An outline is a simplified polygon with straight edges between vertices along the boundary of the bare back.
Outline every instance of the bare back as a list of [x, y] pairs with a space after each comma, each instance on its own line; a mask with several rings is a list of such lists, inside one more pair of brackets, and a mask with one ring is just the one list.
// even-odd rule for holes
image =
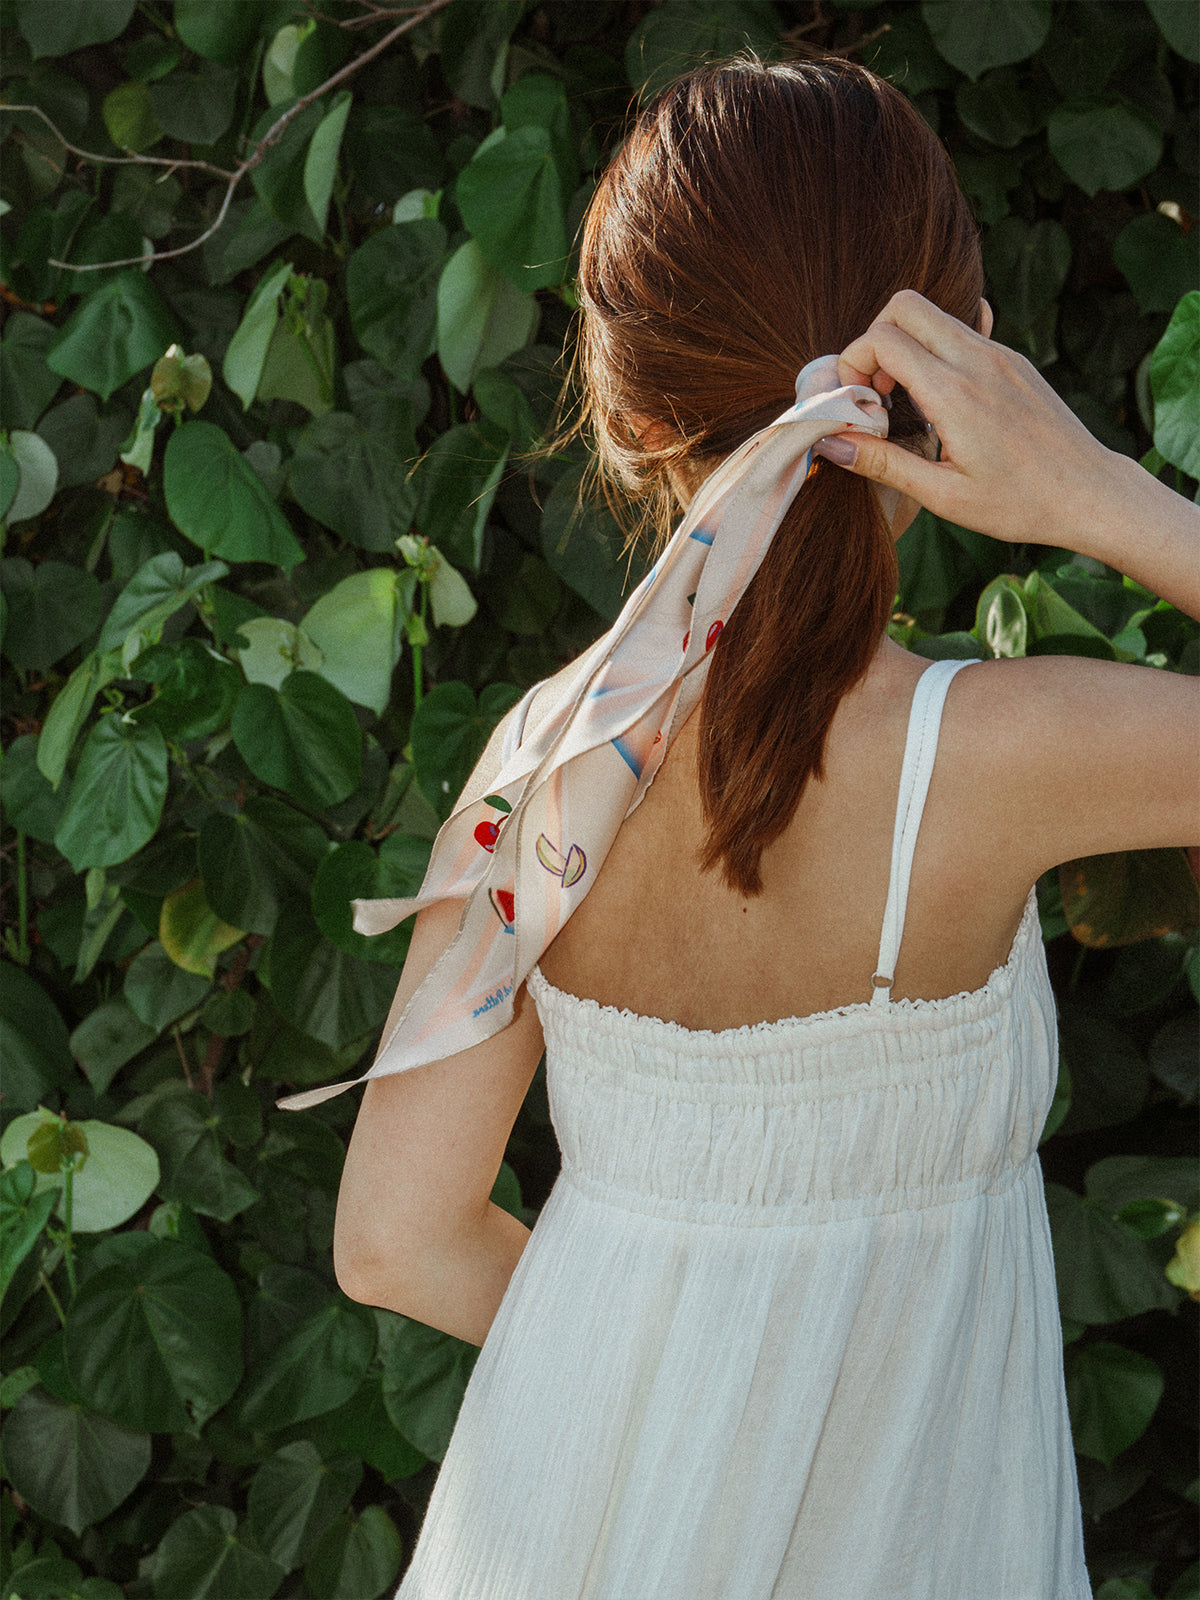
[[[870, 999], [887, 891], [896, 803], [913, 691], [928, 663], [885, 642], [862, 683], [840, 704], [827, 738], [824, 779], [809, 784], [785, 833], [763, 854], [763, 894], [749, 899], [698, 866], [697, 845], [705, 832], [696, 769], [697, 715], [684, 726], [641, 805], [623, 826], [588, 897], [541, 959], [541, 969], [552, 985], [577, 995], [696, 1028], [715, 1030], [830, 1009]], [[1034, 874], [1004, 833], [997, 804], [988, 802], [979, 756], [978, 699], [986, 684], [964, 682], [995, 669], [975, 666], [958, 676], [946, 702], [940, 744], [914, 860], [907, 919], [893, 989], [895, 997], [930, 998], [979, 988], [1007, 957]]]

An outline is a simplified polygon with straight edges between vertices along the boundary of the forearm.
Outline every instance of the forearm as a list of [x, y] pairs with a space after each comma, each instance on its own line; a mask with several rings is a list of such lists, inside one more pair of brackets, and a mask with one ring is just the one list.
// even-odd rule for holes
[[1133, 460], [1113, 454], [1107, 480], [1096, 485], [1096, 493], [1089, 497], [1089, 514], [1072, 521], [1067, 540], [1054, 540], [1116, 569], [1188, 615], [1200, 621], [1200, 508], [1152, 477]]
[[350, 1243], [337, 1252], [338, 1282], [351, 1298], [400, 1313], [476, 1345], [482, 1346], [531, 1231], [512, 1215], [490, 1202], [477, 1227], [413, 1242], [391, 1250], [362, 1248]]

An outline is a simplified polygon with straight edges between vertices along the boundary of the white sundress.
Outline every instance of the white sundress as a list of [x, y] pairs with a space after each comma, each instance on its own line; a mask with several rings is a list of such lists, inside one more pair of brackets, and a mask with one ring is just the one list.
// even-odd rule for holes
[[[937, 1000], [893, 1000], [881, 980], [873, 1000], [827, 1012], [710, 1033], [565, 995], [535, 970], [528, 982], [545, 1030], [549, 1097], [563, 1168], [521, 1258], [475, 1367], [399, 1600], [1090, 1600], [1064, 1386], [1060, 1324], [1037, 1144], [1057, 1079], [1056, 1015], [1032, 892], [1008, 959], [979, 990]], [[878, 972], [890, 982], [903, 930], [909, 876], [948, 681], [965, 662], [939, 662], [921, 676], [910, 715]]]

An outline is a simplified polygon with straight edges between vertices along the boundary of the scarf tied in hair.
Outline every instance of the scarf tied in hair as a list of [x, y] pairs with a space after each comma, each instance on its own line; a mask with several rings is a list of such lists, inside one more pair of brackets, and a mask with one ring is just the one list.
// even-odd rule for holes
[[[702, 484], [672, 540], [629, 598], [616, 622], [551, 690], [537, 685], [515, 709], [504, 740], [499, 773], [490, 780], [475, 774], [437, 837], [421, 890], [415, 898], [355, 900], [354, 928], [365, 935], [385, 932], [413, 913], [447, 899], [464, 902], [458, 931], [382, 1041], [375, 1063], [356, 1083], [448, 1057], [491, 1037], [512, 1021], [515, 994], [588, 891], [623, 821], [635, 809], [653, 780], [676, 732], [700, 702], [709, 653], [765, 555], [782, 518], [812, 469], [812, 447], [821, 437], [849, 429], [886, 437], [888, 416], [876, 392], [863, 386], [839, 386], [836, 355], [809, 362], [796, 380], [796, 402], [726, 459]], [[348, 1082], [314, 1088], [279, 1101], [290, 1110], [313, 1106], [351, 1086]], [[525, 713], [538, 690], [554, 697], [535, 730], [524, 736]]]

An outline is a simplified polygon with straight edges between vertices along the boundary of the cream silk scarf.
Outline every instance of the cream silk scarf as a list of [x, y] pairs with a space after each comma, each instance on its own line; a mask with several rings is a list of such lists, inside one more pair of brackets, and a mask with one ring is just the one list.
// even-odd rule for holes
[[[418, 897], [355, 901], [355, 929], [364, 934], [382, 933], [425, 907], [447, 899], [464, 901], [459, 930], [383, 1041], [374, 1065], [357, 1083], [453, 1055], [499, 1032], [512, 1020], [514, 994], [587, 893], [622, 823], [650, 786], [674, 735], [701, 700], [708, 654], [758, 568], [786, 510], [810, 471], [813, 445], [825, 435], [851, 429], [886, 436], [888, 415], [873, 389], [839, 385], [836, 356], [824, 356], [805, 366], [796, 381], [796, 403], [744, 444], [706, 479], [663, 554], [634, 591], [611, 629], [578, 659], [534, 733], [522, 737], [532, 690], [516, 709], [505, 740], [499, 773], [489, 782], [475, 774], [437, 838]], [[291, 1110], [312, 1106], [352, 1086], [349, 1082], [315, 1088], [278, 1102]]]

